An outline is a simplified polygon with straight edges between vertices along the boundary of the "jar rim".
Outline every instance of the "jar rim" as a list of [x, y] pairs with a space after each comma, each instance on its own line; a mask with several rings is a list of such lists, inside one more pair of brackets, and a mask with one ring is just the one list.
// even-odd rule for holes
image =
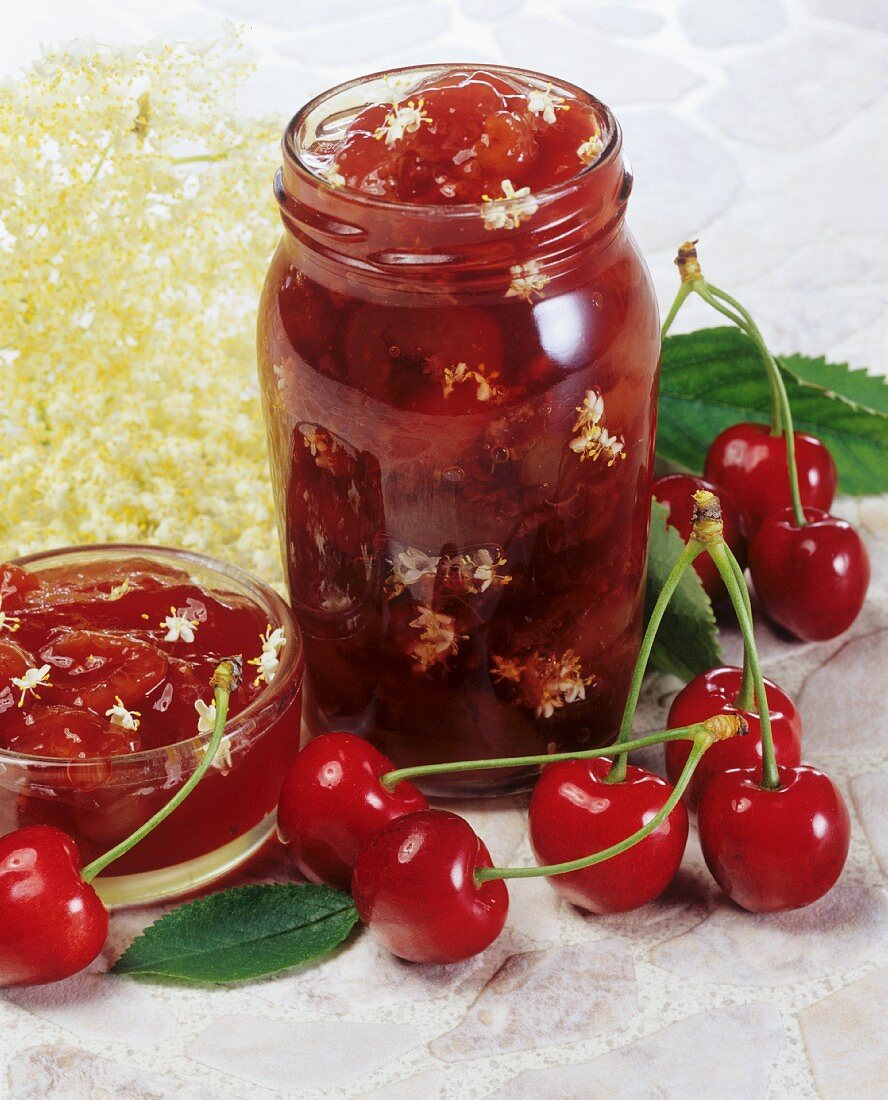
[[[265, 582], [242, 567], [188, 549], [151, 544], [126, 543], [95, 543], [40, 551], [8, 560], [11, 564], [27, 567], [39, 562], [48, 563], [83, 554], [107, 558], [144, 556], [195, 566], [229, 579], [243, 588], [275, 625], [285, 625], [294, 643], [283, 650], [279, 669], [272, 682], [238, 714], [226, 721], [225, 734], [233, 749], [238, 743], [238, 737], [253, 727], [257, 719], [287, 691], [292, 689], [292, 680], [297, 680], [297, 690], [304, 672], [304, 647], [301, 630], [288, 603]], [[171, 753], [191, 749], [197, 758], [200, 749], [205, 750], [208, 739], [197, 735], [166, 745], [130, 753], [87, 757], [75, 759], [28, 754], [0, 748], [0, 771], [4, 763], [36, 770], [65, 768], [70, 771], [95, 766], [97, 762], [107, 763], [112, 770], [168, 761]]]
[[403, 216], [444, 217], [456, 220], [477, 217], [478, 202], [436, 203], [412, 203], [385, 199], [354, 188], [335, 187], [307, 165], [300, 155], [300, 129], [307, 118], [326, 101], [360, 85], [398, 75], [455, 69], [472, 69], [527, 78], [545, 85], [555, 85], [570, 92], [597, 110], [606, 125], [607, 141], [600, 155], [591, 163], [583, 166], [572, 176], [534, 192], [534, 198], [541, 206], [555, 200], [611, 163], [621, 153], [622, 133], [619, 123], [610, 108], [590, 92], [569, 81], [555, 78], [539, 71], [516, 66], [470, 62], [434, 62], [428, 64], [410, 65], [384, 69], [342, 82], [323, 91], [303, 105], [285, 126], [281, 143], [283, 158], [288, 169], [293, 170], [307, 182], [324, 188], [340, 199], [371, 208], [381, 208]]

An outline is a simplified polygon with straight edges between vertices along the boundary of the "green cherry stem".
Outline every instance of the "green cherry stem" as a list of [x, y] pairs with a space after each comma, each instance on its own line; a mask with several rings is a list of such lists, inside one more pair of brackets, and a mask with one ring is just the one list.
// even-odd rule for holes
[[715, 739], [709, 733], [695, 736], [693, 746], [678, 781], [668, 799], [654, 817], [643, 827], [614, 845], [583, 858], [558, 864], [532, 867], [477, 868], [473, 876], [477, 883], [498, 879], [530, 878], [557, 875], [584, 869], [612, 858], [641, 842], [662, 824], [676, 806], [685, 791], [702, 756]]
[[131, 834], [107, 852], [86, 866], [80, 874], [88, 884], [110, 864], [125, 854], [166, 819], [189, 795], [201, 780], [213, 761], [221, 743], [228, 711], [230, 694], [240, 680], [240, 659], [222, 661], [217, 667], [211, 679], [216, 709], [214, 728], [203, 756], [191, 776], [168, 802], [156, 813]]
[[[708, 544], [707, 548], [727, 588], [742, 633], [745, 650], [744, 662], [748, 661], [755, 687], [758, 714], [761, 726], [762, 752], [762, 785], [764, 789], [777, 790], [781, 786], [775, 755], [766, 690], [755, 643], [752, 618], [747, 612], [747, 604], [742, 593], [738, 575], [742, 578], [739, 565], [727, 545], [723, 543]], [[745, 580], [741, 587], [746, 589]]]
[[[693, 537], [687, 544], [672, 568], [659, 594], [646, 628], [634, 669], [616, 741], [617, 745], [626, 742], [633, 724], [644, 677], [658, 630], [670, 600], [687, 568], [704, 549], [704, 545]], [[627, 757], [622, 753], [614, 763], [607, 777], [607, 782], [617, 783], [625, 780]]]
[[[740, 686], [735, 704], [739, 709], [752, 710], [755, 705], [755, 684], [748, 650], [744, 646], [743, 669]], [[752, 609], [749, 591], [743, 572], [732, 552], [729, 559], [734, 575], [743, 598], [747, 615], [752, 622]]]
[[721, 731], [717, 715], [705, 722], [659, 731], [634, 740], [593, 749], [568, 752], [517, 757], [470, 760], [430, 765], [422, 765], [390, 771], [381, 776], [380, 781], [387, 790], [393, 791], [399, 783], [432, 775], [516, 767], [541, 765], [570, 760], [596, 759], [617, 754], [623, 755], [662, 743], [677, 740], [694, 740], [705, 734], [712, 736]]

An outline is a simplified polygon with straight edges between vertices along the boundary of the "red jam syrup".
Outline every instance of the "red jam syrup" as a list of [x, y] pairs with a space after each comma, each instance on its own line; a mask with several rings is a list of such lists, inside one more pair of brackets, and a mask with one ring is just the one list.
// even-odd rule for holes
[[[172, 773], [154, 788], [145, 783], [127, 797], [109, 760], [207, 737], [212, 727], [212, 672], [224, 657], [243, 656], [243, 681], [230, 697], [229, 722], [251, 704], [274, 678], [274, 661], [263, 670], [261, 655], [270, 630], [263, 609], [238, 593], [201, 588], [184, 570], [133, 557], [43, 568], [34, 573], [13, 564], [0, 566], [0, 749], [57, 763], [59, 782], [6, 801], [9, 793], [0, 786], [0, 833], [21, 824], [50, 823], [66, 829], [76, 838], [85, 861], [109, 847], [165, 803], [182, 776]], [[211, 771], [178, 812], [113, 867], [115, 875], [180, 862], [224, 844], [259, 821], [273, 807], [283, 772], [298, 747], [298, 718], [295, 714], [274, 738], [264, 738], [236, 768]]]
[[[629, 189], [612, 116], [590, 95], [513, 71], [459, 68], [366, 82], [314, 102], [290, 125], [277, 190], [286, 232], [266, 279], [259, 319], [259, 366], [278, 512], [292, 604], [303, 630], [310, 679], [304, 719], [312, 733], [341, 728], [365, 735], [402, 766], [469, 757], [521, 755], [608, 741], [616, 732], [640, 638], [652, 464], [659, 339], [656, 306], [646, 269], [621, 220]], [[505, 789], [523, 778], [479, 773], [441, 782], [440, 791]]]

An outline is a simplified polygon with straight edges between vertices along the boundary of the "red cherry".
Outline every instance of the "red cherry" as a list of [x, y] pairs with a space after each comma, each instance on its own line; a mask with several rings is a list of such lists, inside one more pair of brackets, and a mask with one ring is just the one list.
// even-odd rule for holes
[[[744, 510], [749, 522], [748, 534], [752, 536], [765, 517], [792, 504], [786, 460], [786, 445], [784, 436], [772, 436], [767, 425], [740, 422], [723, 431], [710, 445], [704, 467], [704, 476], [724, 488]], [[799, 432], [794, 432], [795, 452], [802, 505], [828, 510], [834, 498], [838, 479], [835, 464], [827, 447], [816, 437]]]
[[[724, 539], [738, 560], [742, 569], [746, 566], [747, 544], [745, 535], [746, 517], [740, 508], [731, 498], [729, 493], [720, 486], [692, 475], [673, 474], [656, 479], [653, 485], [653, 495], [659, 502], [667, 507], [669, 523], [677, 529], [683, 540], [687, 542], [691, 535], [694, 506], [692, 494], [699, 490], [706, 490], [716, 495], [720, 500], [724, 529]], [[726, 598], [726, 588], [710, 555], [704, 552], [694, 560], [693, 566], [700, 577], [705, 590], [713, 602]]]
[[701, 845], [706, 864], [723, 891], [736, 903], [753, 912], [777, 912], [810, 904], [828, 892], [840, 875], [847, 857], [850, 839], [850, 819], [841, 792], [823, 772], [804, 766], [778, 768], [781, 786], [777, 791], [760, 788], [757, 769], [732, 769], [712, 778], [699, 802], [698, 826]]
[[278, 809], [278, 834], [296, 868], [310, 881], [348, 890], [350, 885], [357, 855], [380, 829], [404, 815], [428, 808], [425, 796], [409, 782], [401, 782], [392, 793], [381, 784], [379, 777], [396, 769], [390, 760], [364, 739], [347, 733], [328, 733], [317, 737], [306, 745], [297, 756], [284, 782]]
[[751, 544], [749, 563], [757, 594], [768, 617], [776, 626], [805, 641], [823, 641], [839, 635], [851, 626], [863, 606], [870, 580], [870, 564], [866, 548], [853, 526], [815, 508], [805, 508], [808, 523], [802, 527], [796, 526], [791, 508], [766, 518]]
[[[543, 866], [581, 858], [610, 847], [640, 829], [661, 809], [673, 790], [663, 778], [629, 764], [624, 782], [606, 783], [611, 761], [604, 759], [562, 761], [545, 767], [533, 793], [529, 811], [531, 841], [537, 861]], [[573, 904], [595, 913], [614, 913], [638, 908], [660, 895], [674, 878], [682, 859], [688, 835], [688, 815], [680, 802], [659, 827], [630, 849], [610, 859], [584, 869], [550, 877], [548, 881], [555, 890]]]
[[[760, 767], [762, 757], [761, 726], [757, 710], [738, 708], [735, 704], [742, 678], [742, 668], [723, 666], [708, 670], [694, 678], [676, 695], [669, 712], [667, 726], [674, 728], [701, 722], [719, 713], [742, 715], [749, 727], [747, 735], [716, 742], [708, 749], [700, 761], [684, 794], [684, 799], [690, 809], [695, 809], [703, 790], [713, 776], [729, 769], [741, 767]], [[801, 717], [794, 703], [784, 691], [771, 680], [764, 679], [768, 703], [775, 754], [778, 765], [795, 766], [801, 762]], [[665, 756], [667, 775], [671, 783], [675, 784], [690, 754], [691, 741], [672, 741], [665, 744]]]
[[508, 893], [504, 881], [496, 880], [475, 884], [475, 869], [493, 866], [487, 848], [465, 819], [446, 811], [426, 810], [397, 819], [377, 833], [356, 859], [352, 888], [355, 904], [364, 923], [393, 954], [410, 961], [434, 963], [458, 962], [484, 951], [497, 938], [504, 925], [508, 910]]
[[0, 987], [40, 984], [61, 980], [79, 972], [95, 960], [106, 940], [109, 922], [107, 910], [92, 887], [81, 879], [79, 853], [73, 840], [60, 830], [47, 826], [31, 826], [9, 833], [0, 840]]
[[39, 704], [26, 710], [17, 710], [9, 715], [7, 723], [0, 728], [0, 745], [15, 752], [50, 758], [80, 760], [139, 752], [142, 747], [138, 733], [124, 729], [83, 709], [63, 706], [44, 706]]

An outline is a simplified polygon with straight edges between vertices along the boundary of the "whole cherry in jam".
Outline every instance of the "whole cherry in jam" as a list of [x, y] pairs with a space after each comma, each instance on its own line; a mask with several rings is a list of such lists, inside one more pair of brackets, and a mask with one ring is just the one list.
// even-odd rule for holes
[[395, 770], [393, 764], [365, 739], [346, 733], [328, 733], [315, 738], [302, 749], [288, 772], [282, 788], [277, 820], [279, 837], [298, 871], [311, 881], [345, 889], [350, 888], [356, 857], [379, 830], [396, 819], [427, 808], [426, 797], [409, 782], [401, 782], [391, 791], [380, 782], [382, 776]]
[[109, 922], [108, 913], [95, 891], [81, 876], [79, 853], [73, 840], [60, 830], [47, 826], [32, 826], [13, 831], [0, 840], [0, 987], [40, 984], [62, 980], [82, 970], [98, 956], [106, 940]]
[[848, 523], [815, 508], [805, 508], [806, 525], [798, 526], [790, 508], [768, 516], [763, 522], [750, 547], [749, 565], [755, 589], [766, 615], [777, 627], [804, 641], [821, 641], [835, 637], [849, 628], [861, 611], [870, 582], [870, 565], [867, 550], [857, 531]]
[[[676, 528], [685, 543], [690, 538], [694, 506], [693, 493], [702, 489], [713, 493], [719, 498], [723, 524], [723, 538], [737, 558], [741, 568], [745, 568], [747, 552], [746, 528], [747, 522], [742, 510], [722, 487], [698, 477], [686, 474], [672, 474], [655, 479], [652, 491], [654, 497], [668, 509], [668, 522]], [[726, 588], [710, 555], [703, 553], [692, 562], [705, 590], [714, 603], [726, 599]]]
[[[710, 445], [704, 465], [704, 477], [722, 487], [744, 511], [749, 522], [748, 537], [753, 536], [765, 518], [792, 505], [784, 435], [774, 435], [766, 424], [738, 423], [726, 429]], [[828, 511], [835, 496], [838, 479], [835, 463], [826, 445], [814, 436], [794, 431], [795, 452], [801, 501], [803, 505]]]
[[778, 767], [780, 786], [776, 791], [762, 788], [758, 769], [732, 769], [713, 777], [702, 794], [698, 810], [698, 828], [702, 851], [709, 869], [724, 892], [740, 906], [753, 912], [778, 912], [811, 904], [829, 891], [841, 873], [847, 857], [850, 840], [850, 820], [843, 796], [829, 777], [812, 766]]
[[465, 819], [447, 811], [425, 810], [398, 818], [376, 834], [358, 856], [351, 887], [356, 907], [364, 924], [394, 955], [413, 962], [448, 963], [460, 961], [484, 951], [500, 934], [508, 913], [508, 892], [504, 882], [497, 880], [476, 883], [475, 871], [492, 866], [487, 848]]
[[[585, 760], [561, 761], [545, 767], [534, 790], [529, 809], [530, 838], [537, 861], [546, 866], [583, 858], [616, 844], [645, 826], [663, 807], [673, 790], [663, 778], [628, 764], [624, 781], [607, 783], [611, 762], [604, 758]], [[606, 860], [580, 870], [550, 876], [547, 881], [562, 897], [579, 907], [598, 914], [621, 912], [638, 908], [660, 895], [676, 875], [685, 849], [688, 833], [688, 815], [681, 801], [652, 833], [629, 849]]]
[[[742, 708], [737, 705], [743, 677], [743, 669], [722, 665], [700, 674], [689, 682], [676, 696], [670, 708], [667, 725], [671, 729], [702, 721], [717, 713], [740, 714], [749, 726], [746, 735], [716, 742], [706, 752], [700, 761], [685, 791], [684, 800], [690, 809], [696, 809], [701, 794], [713, 776], [732, 768], [761, 766], [762, 754], [761, 723], [753, 700], [749, 707]], [[792, 699], [773, 681], [764, 679], [777, 765], [794, 766], [801, 762], [801, 716]], [[666, 772], [671, 783], [676, 783], [690, 755], [690, 742], [678, 740], [665, 743]]]

